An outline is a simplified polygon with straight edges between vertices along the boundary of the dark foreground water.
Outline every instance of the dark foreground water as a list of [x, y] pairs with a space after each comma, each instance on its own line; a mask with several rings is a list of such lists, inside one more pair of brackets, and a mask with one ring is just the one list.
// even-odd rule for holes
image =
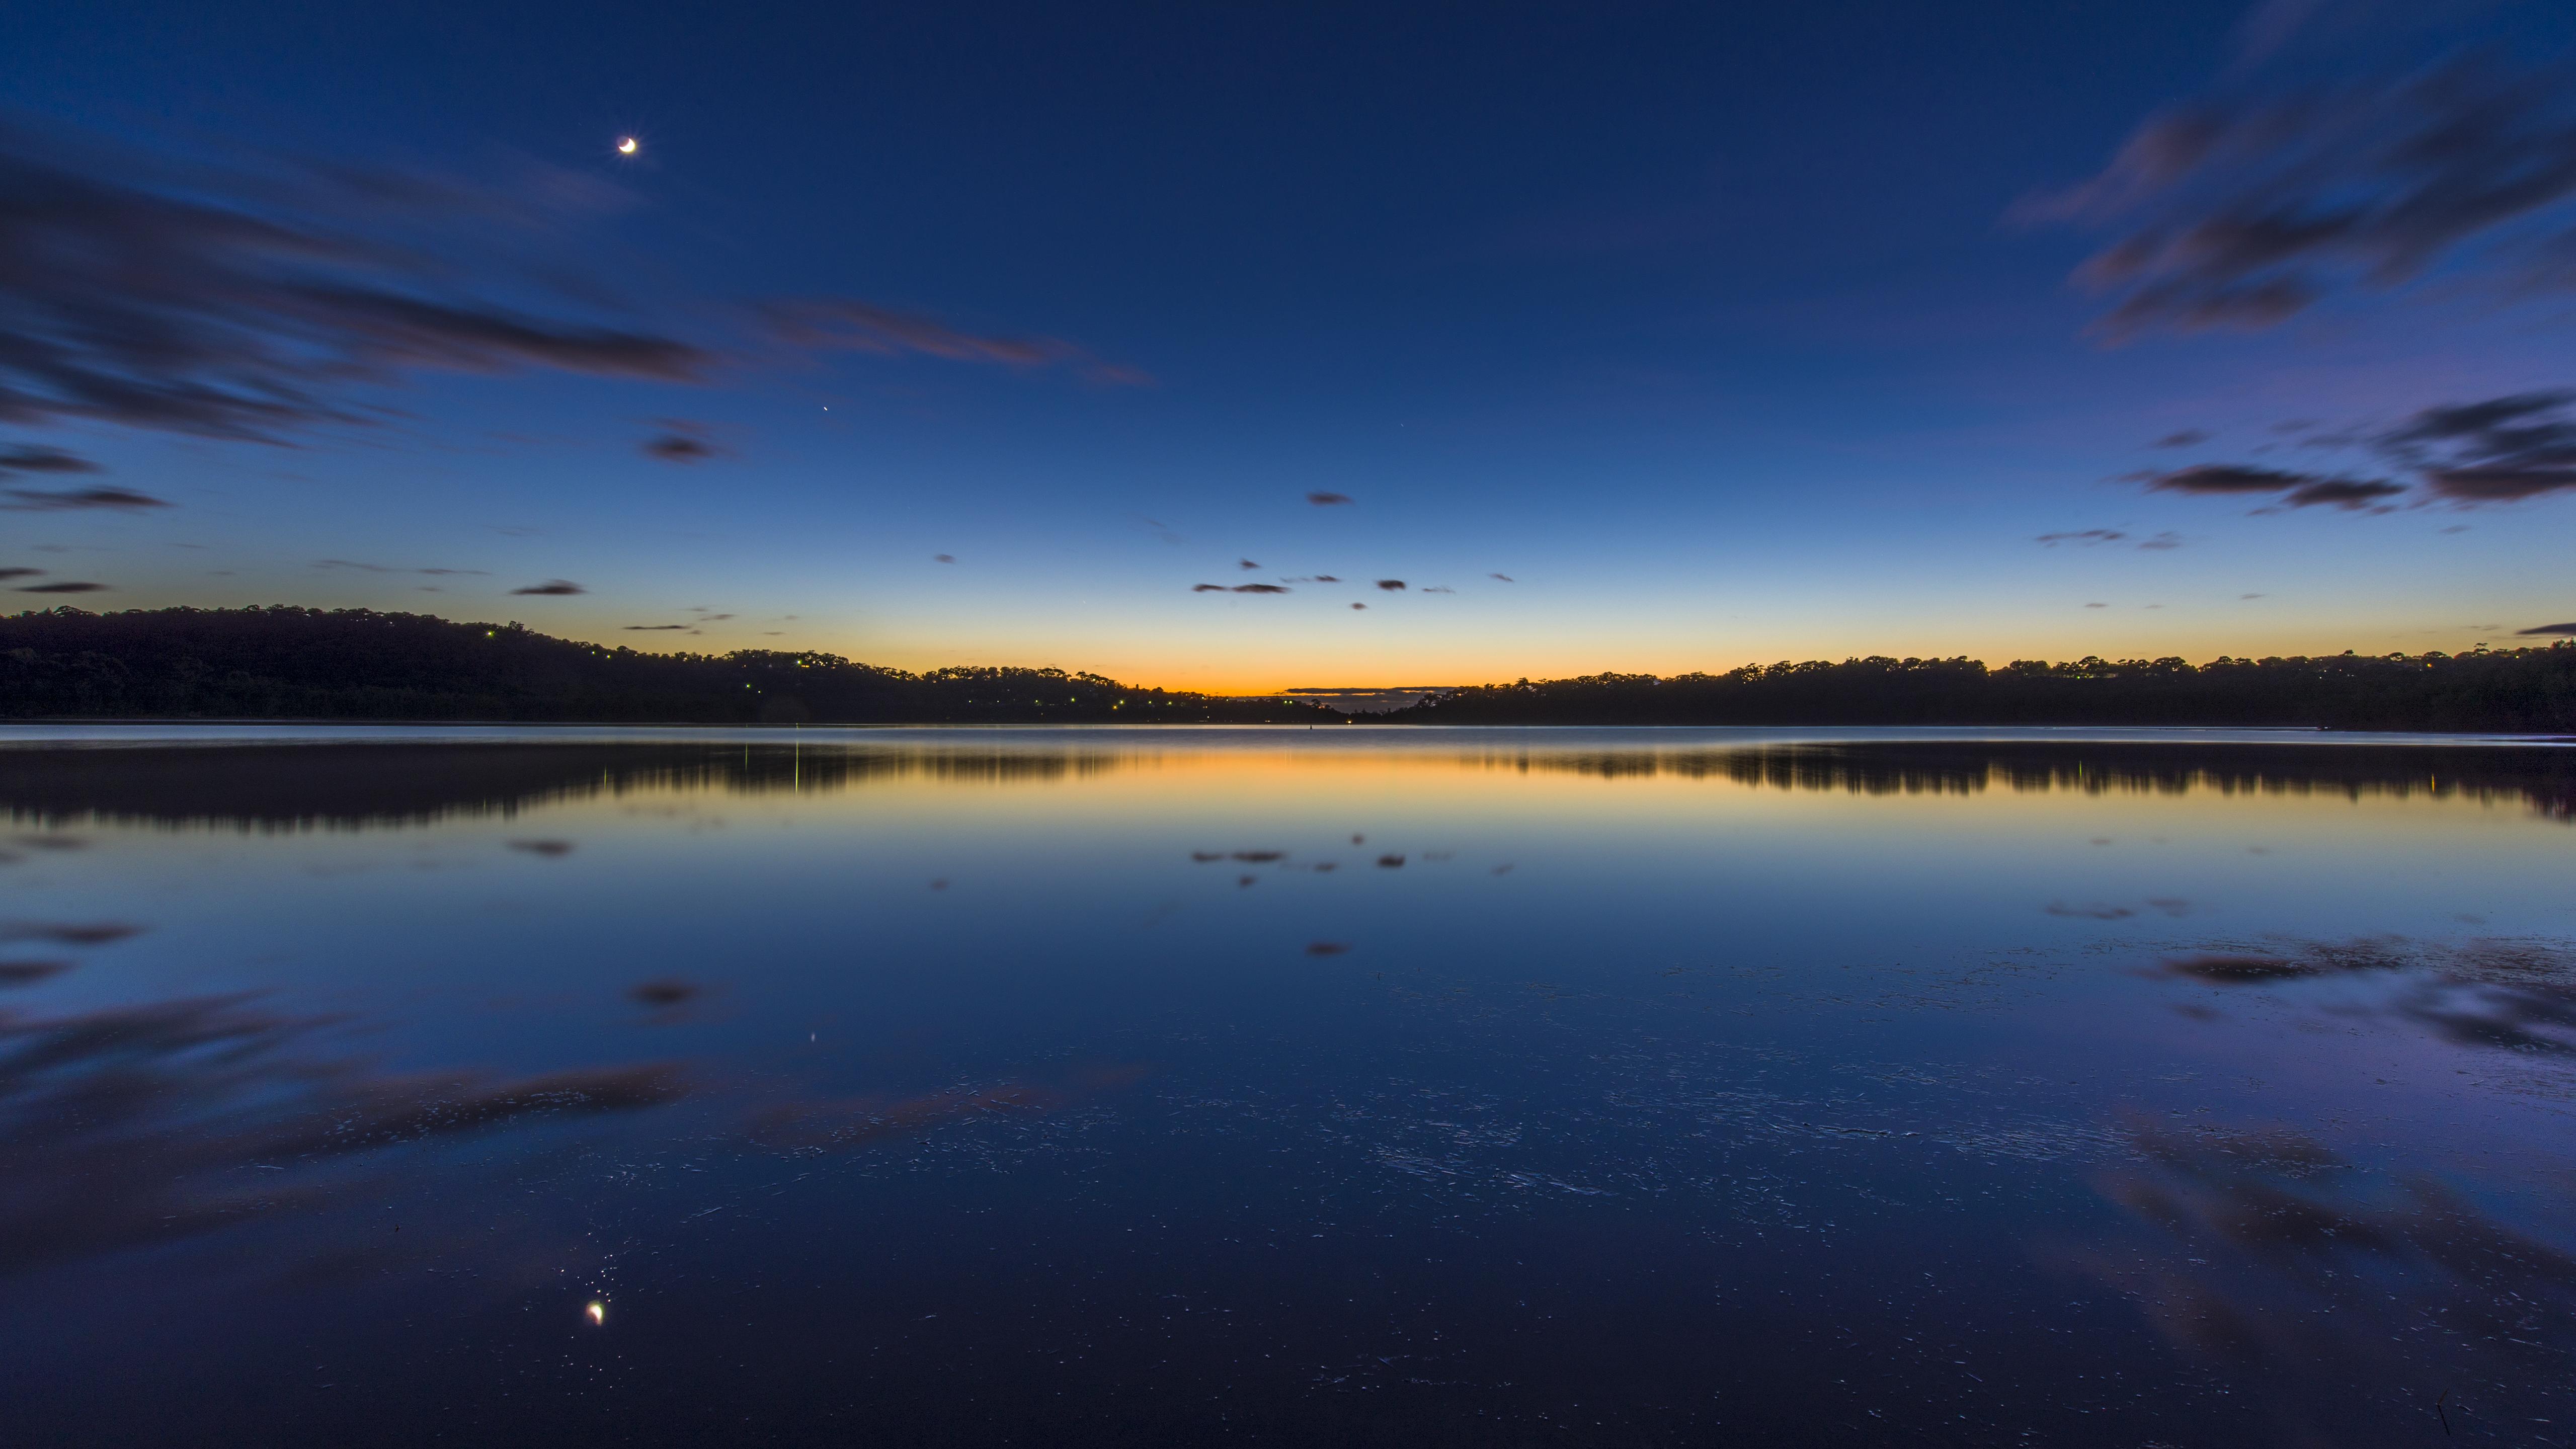
[[2184, 734], [1950, 742], [1893, 732], [1243, 730], [689, 733], [18, 729], [0, 748], [0, 1438], [14, 1444], [1587, 1444], [2336, 1445], [2576, 1442], [2576, 749]]

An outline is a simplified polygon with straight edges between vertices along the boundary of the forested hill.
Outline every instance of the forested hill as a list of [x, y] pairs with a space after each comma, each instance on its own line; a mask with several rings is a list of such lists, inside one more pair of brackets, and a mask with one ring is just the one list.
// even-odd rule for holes
[[2197, 667], [2178, 658], [2141, 661], [2017, 662], [1995, 670], [1974, 659], [1867, 659], [1751, 666], [1718, 675], [1610, 675], [1463, 689], [1388, 717], [1419, 724], [1678, 725], [2182, 725], [2576, 734], [2576, 642], [2552, 646], [2447, 654], [2221, 659]]
[[952, 668], [919, 675], [811, 652], [739, 651], [723, 655], [645, 653], [554, 638], [515, 624], [455, 623], [432, 616], [280, 607], [212, 610], [185, 608], [95, 614], [67, 607], [0, 618], [0, 717], [147, 717], [736, 723], [1007, 723], [1011, 722], [1340, 723], [1341, 717], [1313, 705], [1170, 692], [1052, 669]]

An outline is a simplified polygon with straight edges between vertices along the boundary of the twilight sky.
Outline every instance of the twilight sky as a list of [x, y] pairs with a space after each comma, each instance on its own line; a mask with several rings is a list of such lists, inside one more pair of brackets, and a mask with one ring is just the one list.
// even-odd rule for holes
[[0, 581], [15, 607], [297, 604], [418, 610], [645, 648], [813, 647], [902, 668], [1017, 662], [1228, 692], [1690, 669], [1871, 653], [2009, 658], [2457, 650], [2576, 620], [2576, 174], [2576, 6], [2506, 0], [1559, 6], [88, 4], [21, 0], [0, 20]]

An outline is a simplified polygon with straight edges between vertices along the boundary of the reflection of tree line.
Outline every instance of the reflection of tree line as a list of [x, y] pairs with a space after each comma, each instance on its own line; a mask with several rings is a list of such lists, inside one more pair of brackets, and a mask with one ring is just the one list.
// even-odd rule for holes
[[1655, 752], [1494, 753], [1468, 758], [1486, 768], [1580, 773], [1606, 779], [1645, 778], [1726, 779], [1743, 786], [1873, 795], [2075, 791], [2091, 794], [2270, 794], [2461, 798], [2525, 802], [2556, 819], [2576, 820], [2576, 751], [2545, 749], [2267, 745], [2067, 745], [1809, 745]]
[[129, 748], [106, 750], [0, 750], [0, 809], [16, 820], [60, 824], [86, 819], [269, 828], [418, 824], [452, 816], [500, 815], [581, 800], [673, 793], [829, 793], [868, 783], [917, 778], [965, 784], [1043, 782], [1117, 769], [1120, 759], [1107, 753], [973, 751], [874, 747], [807, 749], [727, 746], [450, 745], [332, 744], [273, 747]]
[[[89, 819], [264, 828], [415, 824], [456, 815], [502, 815], [573, 801], [677, 793], [824, 793], [901, 780], [1000, 785], [1098, 777], [1161, 758], [1154, 752], [850, 745], [798, 748], [729, 745], [329, 744], [268, 747], [0, 750], [0, 811], [21, 822], [60, 824]], [[2456, 797], [2525, 802], [2554, 818], [2576, 820], [2576, 751], [2502, 747], [2456, 748], [2270, 745], [1836, 745], [1732, 749], [1424, 754], [1421, 763], [1493, 770], [1572, 772], [1606, 779], [1668, 777], [1786, 790], [1862, 794], [1969, 794], [1987, 790], [2181, 794], [2196, 792]]]

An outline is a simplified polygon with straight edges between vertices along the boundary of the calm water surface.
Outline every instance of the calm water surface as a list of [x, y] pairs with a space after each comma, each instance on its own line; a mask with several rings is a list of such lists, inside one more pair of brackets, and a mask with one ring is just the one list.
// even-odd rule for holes
[[2431, 1445], [2576, 1442], [2576, 749], [2225, 733], [1442, 730], [646, 731], [19, 728], [0, 746], [0, 1437], [26, 1445], [454, 1443]]

